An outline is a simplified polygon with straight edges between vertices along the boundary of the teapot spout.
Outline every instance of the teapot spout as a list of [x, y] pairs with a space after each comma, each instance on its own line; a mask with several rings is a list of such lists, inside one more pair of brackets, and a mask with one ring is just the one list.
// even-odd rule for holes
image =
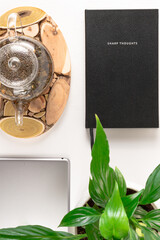
[[13, 103], [15, 110], [15, 122], [17, 126], [22, 126], [23, 124], [23, 115], [24, 111], [27, 107], [27, 104], [20, 100], [18, 101], [17, 101]]

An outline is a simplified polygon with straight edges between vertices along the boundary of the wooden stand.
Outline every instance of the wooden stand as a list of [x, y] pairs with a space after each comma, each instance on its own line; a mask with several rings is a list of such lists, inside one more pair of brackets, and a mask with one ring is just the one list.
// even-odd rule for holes
[[[17, 12], [21, 17], [22, 24], [23, 28], [23, 34], [26, 36], [32, 37], [42, 42], [46, 46], [50, 53], [52, 57], [54, 65], [54, 76], [52, 81], [49, 87], [44, 91], [42, 95], [37, 98], [33, 99], [29, 104], [28, 109], [24, 113], [25, 117], [25, 122], [27, 122], [27, 130], [30, 123], [34, 122], [35, 126], [38, 123], [43, 126], [39, 132], [37, 129], [37, 134], [31, 130], [30, 134], [23, 134], [26, 132], [25, 125], [19, 128], [16, 125], [11, 128], [11, 124], [14, 125], [13, 119], [15, 111], [10, 101], [0, 98], [0, 126], [4, 131], [13, 136], [23, 138], [34, 137], [39, 135], [47, 131], [57, 122], [64, 110], [69, 94], [70, 89], [71, 73], [71, 68], [69, 52], [64, 38], [60, 30], [55, 22], [45, 12], [40, 9], [32, 7], [20, 7], [11, 10], [7, 12], [0, 17], [0, 39], [8, 38], [7, 29], [7, 19], [9, 14]], [[20, 27], [20, 23], [17, 22], [17, 26]], [[18, 30], [21, 34], [21, 30], [19, 27]], [[34, 121], [29, 121], [31, 117]]]

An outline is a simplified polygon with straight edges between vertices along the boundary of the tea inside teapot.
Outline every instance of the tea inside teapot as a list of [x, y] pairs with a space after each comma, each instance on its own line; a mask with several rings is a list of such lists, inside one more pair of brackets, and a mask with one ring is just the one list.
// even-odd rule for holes
[[[14, 36], [10, 36], [11, 29], [12, 28], [8, 27], [8, 33], [9, 37], [0, 41], [0, 94], [2, 97], [12, 101], [16, 103], [16, 107], [25, 104], [32, 99], [40, 95], [48, 86], [53, 77], [53, 63], [52, 58], [49, 52], [45, 46], [39, 41], [33, 38], [24, 36], [18, 36], [16, 30], [16, 21], [18, 14], [10, 14], [8, 21], [9, 22], [8, 26], [10, 26], [10, 22], [13, 23]], [[20, 113], [16, 114], [16, 123], [22, 125], [21, 121], [23, 116], [22, 111], [21, 112], [21, 118]], [[20, 100], [22, 103], [18, 103]]]
[[39, 67], [37, 58], [34, 52], [34, 48], [29, 44], [19, 39], [15, 39], [13, 43], [10, 43], [0, 48], [0, 79], [1, 83], [10, 88], [23, 88], [34, 80], [38, 72]]
[[0, 80], [1, 84], [0, 89], [0, 94], [5, 98], [12, 100], [22, 99], [29, 100], [41, 94], [48, 84], [52, 78], [53, 74], [53, 65], [51, 57], [48, 51], [39, 41], [23, 36], [19, 36], [15, 38], [17, 39], [12, 38], [8, 38], [0, 41]]

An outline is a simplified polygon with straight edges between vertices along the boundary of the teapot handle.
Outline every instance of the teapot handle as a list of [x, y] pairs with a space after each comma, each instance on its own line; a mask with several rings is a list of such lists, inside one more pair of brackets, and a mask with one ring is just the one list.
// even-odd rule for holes
[[9, 38], [10, 37], [12, 36], [11, 31], [12, 30], [14, 30], [13, 37], [17, 37], [17, 25], [16, 27], [17, 23], [17, 19], [19, 18], [19, 20], [21, 27], [21, 31], [23, 35], [23, 31], [21, 19], [20, 15], [17, 13], [11, 13], [8, 17], [7, 24], [7, 29]]

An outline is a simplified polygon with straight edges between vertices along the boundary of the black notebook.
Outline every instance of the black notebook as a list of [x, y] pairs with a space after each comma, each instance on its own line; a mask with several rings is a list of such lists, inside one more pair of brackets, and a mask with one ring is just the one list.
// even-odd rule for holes
[[95, 114], [97, 114], [105, 128], [150, 128], [159, 126], [158, 113], [158, 10], [86, 10], [85, 14], [86, 32], [86, 128], [92, 128], [96, 126], [95, 119]]

